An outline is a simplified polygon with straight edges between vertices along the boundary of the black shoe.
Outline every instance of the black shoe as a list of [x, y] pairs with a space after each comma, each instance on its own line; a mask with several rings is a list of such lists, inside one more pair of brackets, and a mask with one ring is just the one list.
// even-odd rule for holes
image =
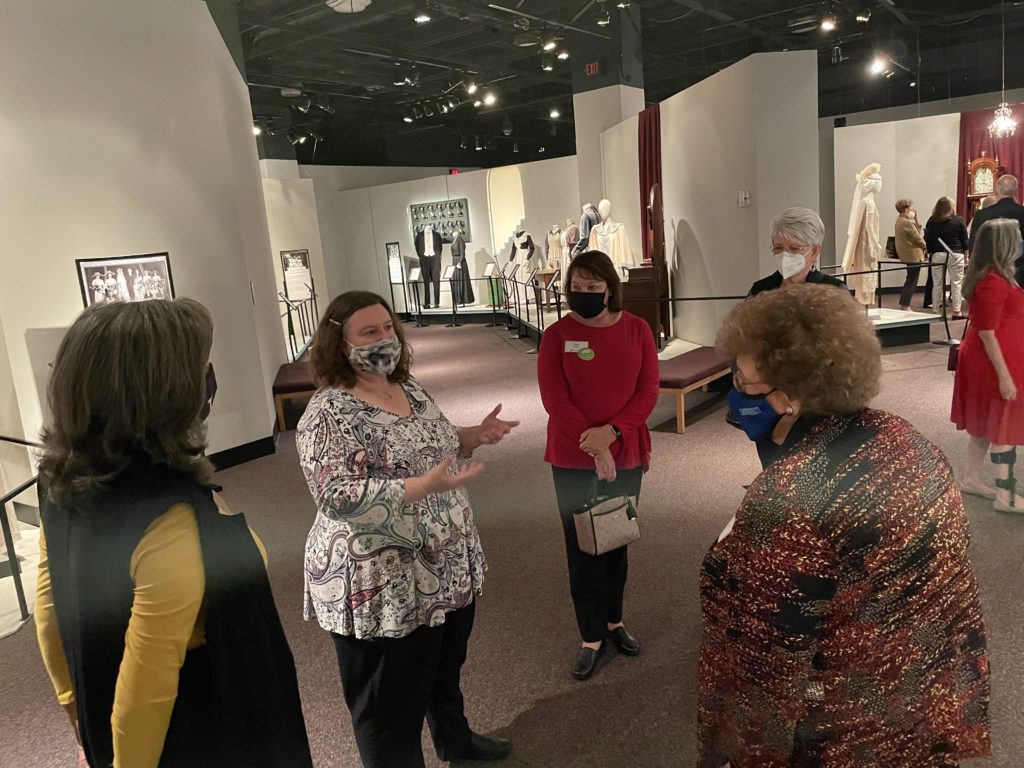
[[595, 673], [598, 659], [602, 656], [605, 650], [606, 645], [603, 641], [597, 650], [585, 647], [581, 647], [574, 661], [571, 672], [574, 678], [581, 681], [588, 679]]
[[610, 636], [617, 646], [620, 652], [628, 656], [638, 656], [640, 653], [640, 646], [639, 641], [628, 632], [624, 627], [621, 626], [610, 631]]
[[459, 764], [463, 761], [494, 762], [504, 759], [512, 752], [513, 746], [511, 740], [486, 737], [476, 733], [471, 733], [470, 740], [459, 756], [452, 761], [453, 765]]
[[423, 306], [424, 309], [427, 309], [431, 308], [431, 304], [429, 303], [425, 303]]

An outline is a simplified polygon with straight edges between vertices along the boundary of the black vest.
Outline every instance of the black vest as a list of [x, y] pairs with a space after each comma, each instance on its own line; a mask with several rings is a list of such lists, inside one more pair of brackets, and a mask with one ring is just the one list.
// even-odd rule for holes
[[176, 504], [187, 503], [196, 511], [205, 577], [206, 644], [187, 653], [180, 675], [178, 693], [159, 765], [163, 768], [228, 768], [248, 766], [312, 766], [300, 703], [293, 659], [277, 614], [262, 558], [242, 515], [220, 515], [210, 489], [165, 468], [133, 465], [114, 481], [108, 490], [67, 509], [48, 500], [43, 487], [41, 513], [46, 539], [55, 609], [75, 695], [82, 742], [91, 767], [110, 766], [113, 761], [111, 721], [115, 690], [134, 594], [129, 561], [149, 525]]

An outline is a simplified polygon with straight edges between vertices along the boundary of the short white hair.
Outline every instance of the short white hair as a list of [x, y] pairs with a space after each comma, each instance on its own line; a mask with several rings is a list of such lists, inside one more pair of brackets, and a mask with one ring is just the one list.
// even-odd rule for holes
[[784, 210], [777, 215], [772, 222], [770, 236], [774, 240], [776, 236], [783, 236], [809, 246], [818, 246], [822, 244], [825, 236], [825, 226], [819, 215], [811, 209], [802, 207], [792, 207]]
[[1018, 188], [1018, 181], [1016, 177], [1009, 174], [1005, 174], [998, 179], [996, 183], [996, 189], [999, 195], [1012, 197], [1016, 195]]

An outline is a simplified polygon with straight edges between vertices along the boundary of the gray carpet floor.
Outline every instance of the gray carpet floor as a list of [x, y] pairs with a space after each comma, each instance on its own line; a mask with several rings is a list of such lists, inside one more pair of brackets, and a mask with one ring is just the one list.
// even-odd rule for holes
[[[663, 397], [652, 417], [654, 465], [644, 481], [641, 508], [644, 539], [632, 548], [625, 621], [643, 643], [643, 655], [636, 660], [609, 653], [592, 681], [577, 683], [568, 673], [578, 640], [569, 596], [562, 539], [548, 466], [543, 461], [545, 417], [535, 384], [536, 357], [504, 330], [470, 325], [453, 330], [437, 326], [407, 331], [416, 353], [414, 372], [455, 423], [475, 423], [496, 404], [523, 424], [500, 446], [479, 452], [488, 469], [470, 490], [490, 567], [464, 676], [468, 716], [477, 730], [513, 738], [516, 752], [503, 765], [539, 768], [658, 766], [691, 766], [695, 759], [695, 671], [701, 631], [698, 595], [698, 570], [706, 549], [732, 515], [759, 466], [752, 444], [724, 423], [721, 395], [690, 395], [687, 433], [675, 435], [672, 399]], [[359, 766], [329, 637], [315, 624], [301, 621], [302, 550], [314, 510], [297, 464], [293, 432], [280, 435], [276, 454], [219, 474], [227, 499], [261, 535], [269, 551], [269, 570], [279, 608], [297, 663], [306, 719], [317, 767]], [[1014, 768], [1024, 764], [1024, 719], [1021, 706], [1024, 677], [1024, 585], [1022, 581], [1024, 518], [993, 513], [981, 499], [967, 498], [973, 538], [972, 559], [981, 584], [993, 674], [992, 718], [995, 756], [969, 765]], [[66, 767], [73, 765], [74, 743], [38, 656], [32, 623], [0, 644], [0, 766]], [[963, 467], [967, 441], [948, 421], [953, 376], [945, 371], [946, 348], [922, 344], [885, 351], [882, 390], [874, 405], [904, 416], [944, 450], [958, 469]], [[425, 734], [427, 765], [438, 766]]]

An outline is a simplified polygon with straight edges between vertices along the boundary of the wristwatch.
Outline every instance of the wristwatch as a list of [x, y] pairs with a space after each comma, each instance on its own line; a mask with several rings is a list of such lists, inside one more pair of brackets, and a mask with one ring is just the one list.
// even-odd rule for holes
[[615, 436], [615, 439], [621, 439], [622, 434], [618, 427], [613, 424], [609, 424]]

